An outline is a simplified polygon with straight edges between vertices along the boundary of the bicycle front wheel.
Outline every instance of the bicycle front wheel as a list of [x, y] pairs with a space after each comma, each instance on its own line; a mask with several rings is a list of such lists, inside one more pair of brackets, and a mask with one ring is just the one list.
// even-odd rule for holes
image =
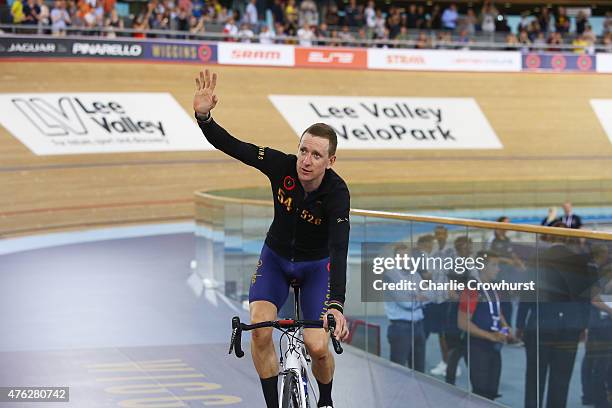
[[285, 379], [282, 394], [282, 408], [303, 408], [300, 403], [300, 398], [299, 389], [300, 385], [298, 377], [294, 372], [289, 372], [285, 375]]

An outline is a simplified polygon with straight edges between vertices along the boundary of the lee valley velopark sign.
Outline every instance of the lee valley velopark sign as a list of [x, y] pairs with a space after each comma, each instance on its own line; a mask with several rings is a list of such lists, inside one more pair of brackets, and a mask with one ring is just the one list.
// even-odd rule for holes
[[169, 93], [24, 93], [22, 94], [0, 94], [0, 123], [11, 133], [37, 155], [163, 151], [208, 150], [214, 149], [206, 140], [193, 120]]
[[271, 95], [268, 97], [299, 137], [309, 125], [318, 122], [327, 123], [335, 129], [338, 136], [339, 149], [499, 149], [503, 147], [497, 136], [476, 102], [473, 98], [428, 98], [372, 97], [314, 96]]

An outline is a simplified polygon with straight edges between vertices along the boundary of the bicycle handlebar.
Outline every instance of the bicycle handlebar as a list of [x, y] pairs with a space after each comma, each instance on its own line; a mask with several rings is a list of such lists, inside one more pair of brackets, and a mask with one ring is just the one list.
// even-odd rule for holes
[[[241, 323], [238, 316], [232, 317], [232, 332], [229, 351], [228, 354], [232, 354], [232, 350], [239, 359], [245, 356], [241, 346], [242, 331], [248, 331], [260, 328], [272, 327], [278, 329], [288, 329], [304, 327], [307, 328], [323, 328], [323, 321], [319, 320], [297, 320], [287, 319], [272, 321], [268, 321], [252, 324]], [[332, 314], [327, 314], [328, 327], [334, 350], [338, 354], [342, 354], [343, 349], [339, 342], [334, 335], [336, 324], [335, 320]]]

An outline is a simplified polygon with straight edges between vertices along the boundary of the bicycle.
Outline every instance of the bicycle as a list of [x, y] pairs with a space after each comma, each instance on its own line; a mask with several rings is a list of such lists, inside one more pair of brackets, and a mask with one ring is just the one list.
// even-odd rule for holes
[[[272, 327], [283, 332], [279, 346], [279, 351], [282, 382], [279, 397], [279, 407], [286, 408], [311, 408], [308, 392], [308, 386], [312, 383], [308, 381], [309, 365], [311, 361], [304, 344], [303, 333], [303, 328], [323, 328], [323, 321], [307, 320], [300, 320], [299, 295], [299, 287], [294, 286], [295, 300], [295, 319], [284, 319], [273, 321], [267, 321], [249, 325], [241, 322], [238, 316], [232, 317], [232, 333], [229, 354], [233, 351], [238, 358], [242, 358], [244, 354], [241, 345], [242, 332], [261, 328]], [[343, 349], [339, 341], [334, 337], [335, 320], [332, 314], [327, 314], [328, 327], [334, 350], [338, 354], [342, 354]], [[283, 338], [287, 341], [286, 350], [283, 354]], [[316, 407], [316, 401], [313, 406]]]

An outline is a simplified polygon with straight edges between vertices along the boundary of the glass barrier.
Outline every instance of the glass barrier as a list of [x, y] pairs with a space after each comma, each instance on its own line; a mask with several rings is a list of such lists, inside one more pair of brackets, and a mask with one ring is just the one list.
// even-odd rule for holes
[[[441, 402], [435, 393], [426, 392], [431, 384], [447, 387], [481, 403], [484, 398], [507, 407], [577, 407], [586, 404], [605, 406], [608, 396], [612, 394], [612, 257], [612, 234], [512, 224], [510, 218], [499, 222], [473, 221], [358, 210], [353, 210], [347, 269], [347, 299], [345, 310], [351, 333], [348, 343], [368, 360], [383, 361], [390, 367], [406, 371], [419, 380], [417, 388], [410, 388], [409, 393], [432, 406]], [[247, 304], [250, 283], [257, 277], [259, 255], [274, 209], [265, 201], [198, 193], [196, 201], [198, 275], [210, 286], [218, 288], [231, 299]], [[286, 317], [292, 314], [290, 297], [279, 316]], [[399, 389], [395, 398], [406, 398], [409, 389]]]

